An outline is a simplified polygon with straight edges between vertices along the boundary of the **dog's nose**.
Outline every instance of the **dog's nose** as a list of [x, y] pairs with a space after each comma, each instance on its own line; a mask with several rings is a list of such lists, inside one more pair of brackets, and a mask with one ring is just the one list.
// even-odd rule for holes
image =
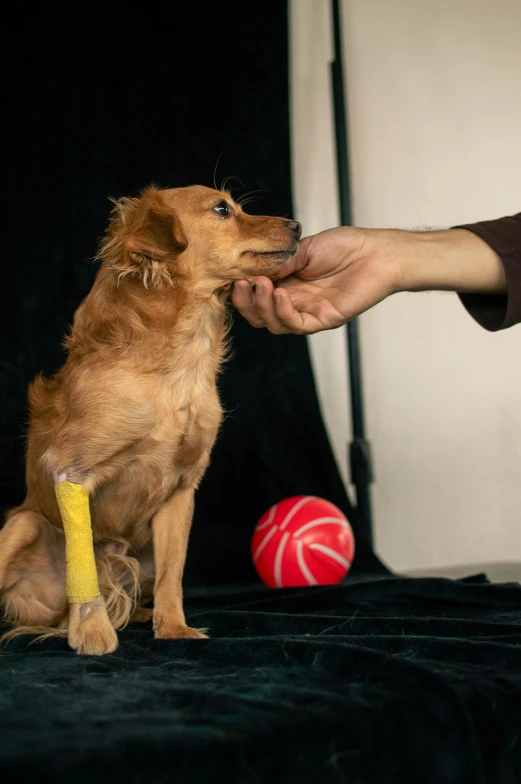
[[287, 221], [286, 223], [286, 227], [295, 234], [296, 239], [298, 240], [301, 236], [302, 228], [301, 224], [297, 221]]

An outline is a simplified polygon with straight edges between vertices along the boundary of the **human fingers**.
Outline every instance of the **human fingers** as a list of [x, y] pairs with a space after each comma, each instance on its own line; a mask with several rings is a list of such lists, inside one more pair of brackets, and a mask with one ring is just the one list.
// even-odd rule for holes
[[281, 321], [278, 317], [276, 310], [276, 305], [273, 294], [273, 285], [271, 280], [266, 277], [260, 277], [256, 279], [254, 295], [254, 300], [257, 312], [263, 323], [272, 334], [283, 334], [290, 331]]
[[274, 290], [273, 297], [275, 305], [275, 314], [282, 327], [287, 331], [297, 335], [312, 334], [327, 328], [317, 316], [307, 311], [299, 311], [293, 304], [290, 293], [286, 288], [279, 287]]
[[259, 328], [265, 326], [264, 322], [259, 313], [253, 292], [253, 288], [249, 282], [245, 280], [239, 280], [234, 282], [232, 294], [232, 303], [246, 320], [253, 326]]

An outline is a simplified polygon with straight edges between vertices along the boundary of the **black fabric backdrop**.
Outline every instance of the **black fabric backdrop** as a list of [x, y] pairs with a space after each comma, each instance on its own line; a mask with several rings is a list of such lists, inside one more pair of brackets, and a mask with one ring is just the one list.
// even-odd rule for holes
[[[118, 653], [102, 659], [76, 657], [60, 639], [30, 646], [21, 638], [0, 654], [0, 779], [6, 783], [37, 776], [40, 781], [183, 782], [405, 782], [513, 784], [521, 779], [521, 587], [489, 585], [483, 576], [464, 582], [407, 580], [391, 575], [358, 535], [357, 521], [341, 483], [320, 418], [305, 339], [272, 336], [236, 319], [233, 331], [234, 356], [220, 380], [222, 398], [228, 413], [214, 451], [212, 464], [198, 494], [186, 573], [188, 621], [210, 627], [210, 641], [155, 641], [148, 625], [122, 631]], [[0, 505], [3, 510], [23, 499], [23, 435], [27, 384], [37, 372], [51, 373], [64, 360], [59, 344], [74, 311], [92, 283], [96, 268], [89, 264], [108, 217], [107, 195], [133, 195], [150, 182], [169, 187], [194, 183], [211, 184], [219, 155], [218, 178], [236, 174], [247, 190], [266, 189], [254, 211], [291, 215], [288, 112], [287, 15], [285, 2], [261, 3], [128, 3], [52, 4], [37, 12], [19, 9], [4, 47], [3, 89], [8, 140], [4, 156], [8, 200], [5, 205], [0, 344]], [[259, 584], [250, 561], [249, 542], [254, 522], [274, 501], [303, 492], [327, 497], [347, 512], [358, 538], [355, 565], [343, 586], [270, 592]]]
[[[247, 12], [243, 4], [231, 3], [224, 8], [210, 3], [182, 4], [155, 2], [146, 7], [115, 3], [57, 5], [20, 24], [7, 84], [10, 150], [6, 159], [9, 200], [7, 204], [9, 259], [2, 311], [8, 317], [1, 341], [2, 417], [0, 495], [3, 510], [23, 498], [23, 424], [27, 383], [39, 372], [49, 374], [62, 363], [61, 340], [75, 310], [91, 286], [96, 270], [91, 260], [106, 225], [110, 206], [107, 196], [135, 195], [151, 181], [165, 188], [197, 183], [212, 186], [217, 161], [217, 182], [229, 175], [237, 176], [235, 195], [260, 189], [259, 201], [246, 208], [264, 214], [291, 215], [286, 7], [282, 2], [263, 3], [264, 13]], [[228, 415], [215, 448], [211, 467], [199, 492], [186, 572], [186, 584], [247, 582], [256, 579], [248, 548], [253, 524], [270, 505], [283, 498], [302, 493], [329, 497], [356, 523], [337, 471], [319, 414], [305, 339], [292, 336], [280, 338], [253, 329], [238, 317], [232, 332], [234, 359], [227, 366], [220, 383], [223, 405]], [[355, 569], [374, 568], [376, 560], [360, 540]]]

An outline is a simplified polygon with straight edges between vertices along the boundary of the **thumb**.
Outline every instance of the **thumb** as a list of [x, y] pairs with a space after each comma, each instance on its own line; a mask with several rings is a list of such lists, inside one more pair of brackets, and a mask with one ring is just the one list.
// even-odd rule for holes
[[301, 240], [298, 244], [295, 253], [288, 261], [283, 264], [277, 277], [277, 279], [283, 279], [297, 272], [305, 267], [309, 261], [308, 250], [312, 235]]
[[291, 261], [293, 262], [294, 266], [293, 272], [303, 269], [310, 261], [309, 252], [310, 244], [314, 236], [309, 236], [302, 239], [298, 244], [297, 249]]

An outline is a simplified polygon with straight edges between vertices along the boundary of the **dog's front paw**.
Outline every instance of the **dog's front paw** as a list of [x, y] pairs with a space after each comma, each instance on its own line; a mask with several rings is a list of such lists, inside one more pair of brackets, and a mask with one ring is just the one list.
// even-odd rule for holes
[[118, 646], [117, 635], [109, 620], [103, 597], [98, 597], [92, 601], [82, 604], [70, 604], [69, 611], [68, 641], [71, 648], [81, 655], [92, 655], [99, 656], [114, 652]]
[[207, 639], [208, 635], [205, 633], [208, 629], [198, 629], [190, 627], [185, 624], [172, 622], [157, 618], [154, 618], [153, 626], [155, 639]]

